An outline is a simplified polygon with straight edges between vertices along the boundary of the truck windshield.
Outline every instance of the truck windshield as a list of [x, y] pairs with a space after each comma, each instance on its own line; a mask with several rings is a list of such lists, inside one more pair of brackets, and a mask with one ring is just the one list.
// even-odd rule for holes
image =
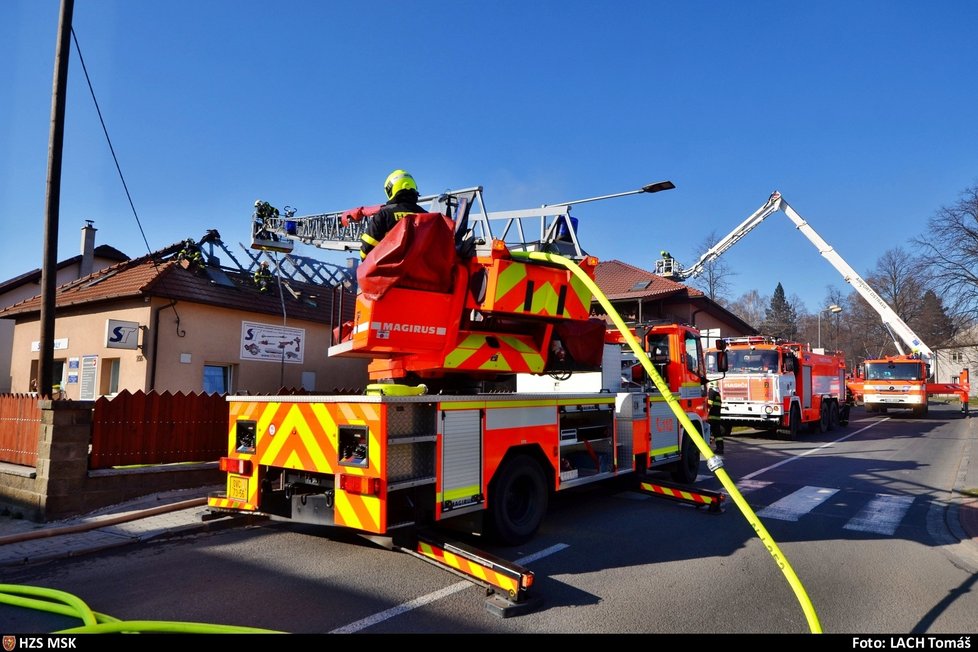
[[779, 357], [777, 352], [772, 350], [746, 350], [728, 349], [728, 367], [730, 372], [773, 372], [777, 373], [779, 370]]
[[866, 363], [866, 380], [922, 380], [922, 365], [917, 363]]

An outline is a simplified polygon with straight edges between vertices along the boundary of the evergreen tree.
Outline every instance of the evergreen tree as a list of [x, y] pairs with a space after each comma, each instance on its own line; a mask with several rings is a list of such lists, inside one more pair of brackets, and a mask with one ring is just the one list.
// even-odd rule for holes
[[954, 324], [944, 309], [943, 302], [939, 296], [931, 290], [927, 290], [924, 294], [922, 300], [922, 309], [916, 320], [915, 328], [919, 328], [918, 333], [925, 343], [932, 348], [946, 343], [954, 334]]
[[793, 340], [797, 338], [798, 330], [798, 319], [796, 310], [787, 299], [780, 281], [775, 289], [769, 305], [765, 312], [765, 318], [762, 324], [762, 334], [782, 338], [788, 340]]

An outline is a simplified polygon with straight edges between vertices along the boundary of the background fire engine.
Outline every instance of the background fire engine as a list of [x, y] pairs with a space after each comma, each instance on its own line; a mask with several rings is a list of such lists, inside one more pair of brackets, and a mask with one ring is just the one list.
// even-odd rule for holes
[[[837, 352], [822, 353], [813, 351], [801, 344], [763, 336], [728, 339], [727, 344], [728, 372], [716, 382], [722, 398], [722, 423], [729, 428], [740, 426], [771, 430], [778, 429], [790, 439], [794, 439], [803, 425], [820, 432], [825, 432], [848, 423], [850, 405], [846, 401], [845, 373], [846, 369], [844, 356]], [[715, 357], [708, 354], [708, 362]]]

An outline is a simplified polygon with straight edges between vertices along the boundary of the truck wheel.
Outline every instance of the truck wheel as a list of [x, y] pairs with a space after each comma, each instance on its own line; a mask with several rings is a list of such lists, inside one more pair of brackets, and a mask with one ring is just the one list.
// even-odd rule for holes
[[927, 417], [928, 413], [928, 404], [923, 405], [919, 406], [913, 408], [913, 416], [917, 418], [923, 418]]
[[785, 431], [786, 439], [791, 441], [796, 440], [801, 420], [800, 411], [797, 405], [793, 405], [790, 409], [789, 416], [789, 423]]
[[526, 455], [519, 455], [504, 463], [495, 476], [490, 487], [489, 517], [492, 535], [502, 545], [518, 545], [526, 542], [535, 534], [542, 522], [547, 509], [549, 496], [543, 471], [538, 463]]
[[690, 484], [694, 483], [699, 473], [700, 459], [700, 455], [699, 450], [688, 434], [684, 433], [682, 443], [682, 458], [675, 465], [671, 471], [671, 477], [675, 482], [685, 484]]
[[817, 423], [817, 429], [820, 434], [830, 430], [830, 404], [826, 401], [822, 401], [820, 407], [819, 421]]
[[835, 401], [831, 401], [829, 411], [829, 431], [834, 430], [840, 426], [840, 409], [838, 403]]
[[847, 404], [846, 404], [839, 408], [839, 422], [840, 426], [847, 426], [849, 422], [850, 414], [851, 407]]

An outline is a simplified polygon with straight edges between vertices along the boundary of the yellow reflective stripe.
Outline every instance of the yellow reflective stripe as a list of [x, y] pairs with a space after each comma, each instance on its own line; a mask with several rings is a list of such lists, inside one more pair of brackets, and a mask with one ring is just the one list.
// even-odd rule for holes
[[445, 358], [445, 366], [448, 368], [458, 367], [478, 350], [481, 346], [485, 344], [485, 337], [478, 335], [469, 335], [451, 352]]
[[514, 336], [509, 335], [499, 335], [496, 337], [514, 350], [520, 353], [534, 352], [535, 350], [520, 339]]
[[541, 355], [534, 353], [521, 354], [529, 372], [534, 373], [538, 373], [542, 372], [545, 365], [544, 359]]
[[514, 263], [510, 264], [500, 271], [497, 277], [496, 290], [495, 298], [497, 299], [504, 296], [522, 281], [527, 275], [526, 265], [523, 263]]
[[[585, 309], [589, 308], [592, 298], [592, 294], [584, 282], [580, 280], [577, 276], [572, 274], [570, 281], [570, 285], [571, 289], [578, 298], [581, 304]], [[564, 315], [570, 317], [568, 305], [569, 302], [565, 302]]]
[[671, 453], [678, 452], [679, 450], [679, 445], [673, 445], [655, 449], [650, 452], [650, 455], [655, 456]]
[[599, 398], [583, 400], [579, 399], [560, 399], [557, 401], [557, 405], [583, 405], [606, 404], [615, 404], [615, 398]]
[[534, 291], [531, 304], [531, 312], [534, 314], [541, 314], [556, 315], [556, 310], [559, 298], [559, 294], [550, 283], [546, 283]]
[[497, 337], [508, 346], [521, 355], [525, 362], [528, 369], [532, 372], [538, 372], [543, 370], [544, 364], [544, 358], [530, 346], [517, 337], [501, 335]]
[[453, 500], [459, 498], [468, 498], [480, 493], [480, 487], [477, 485], [472, 485], [467, 487], [459, 488], [449, 491], [443, 493], [439, 499], [439, 501], [444, 500]]
[[368, 244], [372, 246], [376, 246], [379, 242], [378, 240], [372, 237], [366, 233], [361, 234], [361, 240]]
[[441, 403], [438, 408], [445, 411], [454, 410], [480, 409], [486, 407], [485, 401], [471, 401], [467, 402], [463, 402]]
[[506, 356], [498, 355], [495, 360], [491, 358], [478, 367], [483, 370], [496, 370], [511, 371], [512, 369], [505, 357]]

